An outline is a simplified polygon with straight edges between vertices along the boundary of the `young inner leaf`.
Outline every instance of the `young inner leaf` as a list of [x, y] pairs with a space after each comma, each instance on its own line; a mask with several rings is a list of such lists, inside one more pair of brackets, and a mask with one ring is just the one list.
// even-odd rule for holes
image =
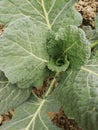
[[57, 66], [61, 66], [64, 65], [65, 61], [63, 57], [61, 57], [56, 60], [56, 64]]

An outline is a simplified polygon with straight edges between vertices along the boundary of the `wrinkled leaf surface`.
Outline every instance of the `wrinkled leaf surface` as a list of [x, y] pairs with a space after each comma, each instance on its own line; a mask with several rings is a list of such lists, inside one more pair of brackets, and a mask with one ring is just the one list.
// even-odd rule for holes
[[56, 90], [54, 94], [56, 98], [64, 107], [65, 112], [68, 116], [76, 119], [76, 120], [79, 124], [84, 130], [97, 130], [98, 128], [98, 53], [90, 59], [87, 65], [81, 67], [80, 71], [74, 71], [70, 70], [68, 73], [64, 74], [64, 76], [60, 84], [59, 85], [58, 89]]
[[0, 114], [2, 114], [8, 111], [9, 109], [14, 108], [18, 106], [28, 99], [29, 98], [31, 93], [31, 89], [20, 89], [16, 86], [18, 85], [13, 84], [13, 86], [4, 75], [5, 74], [0, 71]]
[[55, 104], [55, 102], [53, 102], [53, 100], [43, 99], [44, 100], [39, 99], [41, 100], [33, 101], [35, 100], [26, 102], [25, 103], [16, 109], [15, 110], [15, 114], [12, 120], [10, 121], [6, 124], [0, 128], [0, 130], [61, 130], [57, 127], [56, 127], [47, 115], [46, 112], [49, 111], [55, 111], [57, 108]]
[[84, 32], [85, 31], [83, 31], [75, 26], [74, 26], [71, 25], [64, 28], [60, 28], [58, 32], [54, 33], [53, 30], [51, 33], [50, 31], [50, 36], [47, 42], [47, 47], [48, 53], [50, 57], [50, 62], [48, 63], [48, 67], [50, 70], [57, 71], [65, 71], [69, 66], [73, 69], [77, 69], [86, 63], [87, 63], [90, 56], [90, 52], [89, 41], [88, 41]]
[[55, 29], [59, 28], [59, 25], [63, 27], [64, 26], [72, 24], [77, 26], [81, 24], [82, 20], [82, 18], [80, 14], [72, 7], [76, 0], [48, 0], [50, 1], [44, 0], [20, 0], [22, 1], [14, 0], [0, 0], [0, 21], [5, 24], [7, 24], [12, 21], [15, 21], [17, 18], [28, 17], [34, 21], [35, 21], [35, 23], [41, 26], [42, 25], [43, 25], [49, 28], [47, 29], [55, 28]]
[[45, 28], [43, 31], [41, 27], [39, 27], [30, 20], [25, 18], [22, 19], [18, 19], [13, 25], [13, 23], [8, 26], [8, 27], [2, 35], [0, 39], [0, 68], [5, 74], [8, 78], [11, 83], [18, 83], [21, 88], [26, 88], [31, 86], [29, 85], [36, 85], [34, 86], [40, 85], [42, 84], [45, 77], [47, 73], [46, 70], [46, 64], [48, 61], [48, 57], [45, 45], [47, 34], [47, 32]]

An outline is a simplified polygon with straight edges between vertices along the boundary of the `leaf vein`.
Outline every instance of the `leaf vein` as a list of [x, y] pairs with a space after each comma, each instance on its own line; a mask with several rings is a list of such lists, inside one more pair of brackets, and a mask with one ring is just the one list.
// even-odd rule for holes
[[96, 73], [91, 70], [84, 67], [81, 67], [81, 70], [85, 71], [96, 76], [98, 76], [98, 73]]
[[0, 84], [5, 83], [3, 84], [10, 82], [8, 81], [0, 81]]
[[84, 65], [87, 66], [94, 67], [98, 67], [98, 65]]
[[7, 129], [21, 122], [30, 118], [32, 118], [33, 115], [31, 115], [25, 118], [20, 120], [18, 118], [18, 121], [14, 122], [7, 127], [6, 128], [5, 130], [9, 130]]
[[0, 92], [4, 90], [4, 89], [8, 87], [9, 83], [8, 81], [8, 85], [7, 83], [2, 89], [1, 87]]
[[30, 1], [28, 0], [26, 0], [36, 12], [38, 12], [39, 15], [45, 19], [44, 15], [42, 15], [38, 9], [34, 7]]
[[1, 102], [5, 102], [4, 101], [8, 102], [8, 99], [12, 96], [15, 91], [15, 90], [12, 91], [11, 92], [4, 100], [3, 98]]
[[35, 58], [35, 59], [39, 60], [43, 62], [48, 62], [48, 61], [39, 57], [38, 57], [24, 48], [16, 42], [14, 40], [14, 43], [22, 49], [28, 54]]
[[43, 125], [46, 129], [47, 130], [49, 130], [42, 118], [40, 114], [40, 111], [39, 114], [39, 118]]
[[56, 16], [51, 24], [51, 28], [53, 26], [58, 18], [65, 9], [65, 8], [69, 8], [70, 6], [70, 0], [67, 4], [66, 2], [63, 7], [60, 11]]
[[45, 102], [45, 99], [41, 101], [40, 105], [34, 115], [30, 122], [26, 128], [27, 129], [29, 129], [31, 125], [38, 115], [43, 106]]
[[78, 43], [76, 42], [74, 43], [64, 51], [64, 54], [67, 52]]
[[45, 23], [40, 21], [33, 17], [31, 17], [31, 19], [36, 21], [37, 22], [38, 22], [43, 25], [46, 26], [48, 25], [46, 24]]
[[50, 8], [48, 12], [48, 16], [49, 15], [53, 8], [55, 4], [56, 0], [53, 0], [53, 3], [52, 3]]
[[35, 1], [40, 5], [42, 4], [37, 0]]
[[46, 20], [47, 25], [50, 30], [51, 30], [51, 25], [49, 19], [48, 14], [46, 10], [45, 5], [43, 0], [41, 0], [42, 6]]

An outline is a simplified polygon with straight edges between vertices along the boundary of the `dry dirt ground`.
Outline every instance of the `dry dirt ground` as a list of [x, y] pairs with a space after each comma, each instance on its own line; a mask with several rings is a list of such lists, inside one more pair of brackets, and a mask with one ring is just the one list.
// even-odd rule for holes
[[4, 30], [4, 27], [1, 23], [0, 26], [0, 36]]
[[94, 19], [96, 15], [98, 12], [98, 0], [78, 0], [78, 3], [75, 4], [75, 8], [80, 12], [83, 18], [83, 25], [90, 25], [93, 29], [94, 27]]
[[[94, 26], [94, 19], [95, 17], [98, 12], [98, 0], [78, 0], [78, 3], [75, 4], [75, 8], [80, 12], [83, 18], [83, 21], [81, 27], [84, 26], [82, 25], [88, 26], [88, 25], [92, 27], [93, 30]], [[62, 108], [57, 112], [48, 112], [46, 113], [50, 118], [52, 122], [56, 125], [62, 129], [60, 130], [83, 130], [80, 128], [79, 127], [75, 120], [71, 119], [68, 118]], [[10, 110], [8, 110], [10, 111], [2, 115], [0, 115], [0, 125], [2, 125], [7, 121], [8, 121], [12, 118], [14, 114], [14, 110], [12, 109]], [[34, 93], [39, 97], [41, 98], [43, 93], [46, 91], [49, 85], [47, 84], [47, 80], [46, 80], [43, 85], [43, 86], [37, 89], [38, 88], [33, 88], [32, 91]], [[0, 36], [3, 31], [4, 29], [4, 27], [1, 23], [0, 26]], [[57, 87], [58, 83], [58, 81], [54, 86], [54, 88]], [[52, 78], [48, 79], [51, 83]]]

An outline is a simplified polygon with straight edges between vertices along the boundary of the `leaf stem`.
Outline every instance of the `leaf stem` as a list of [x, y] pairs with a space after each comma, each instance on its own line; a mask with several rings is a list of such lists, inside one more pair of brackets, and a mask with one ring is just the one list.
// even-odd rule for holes
[[98, 45], [98, 41], [95, 42], [90, 45], [91, 50], [92, 49], [97, 45]]
[[47, 25], [50, 30], [51, 30], [51, 25], [49, 19], [48, 14], [46, 10], [45, 5], [43, 0], [41, 0], [42, 5], [45, 16]]
[[81, 67], [81, 70], [85, 71], [96, 76], [98, 76], [98, 74], [95, 72], [94, 72], [91, 70], [85, 67]]
[[53, 80], [52, 81], [49, 87], [49, 88], [46, 93], [45, 96], [46, 97], [49, 95], [53, 87], [54, 83], [55, 83], [58, 76], [59, 76], [59, 72], [56, 72], [56, 73]]

